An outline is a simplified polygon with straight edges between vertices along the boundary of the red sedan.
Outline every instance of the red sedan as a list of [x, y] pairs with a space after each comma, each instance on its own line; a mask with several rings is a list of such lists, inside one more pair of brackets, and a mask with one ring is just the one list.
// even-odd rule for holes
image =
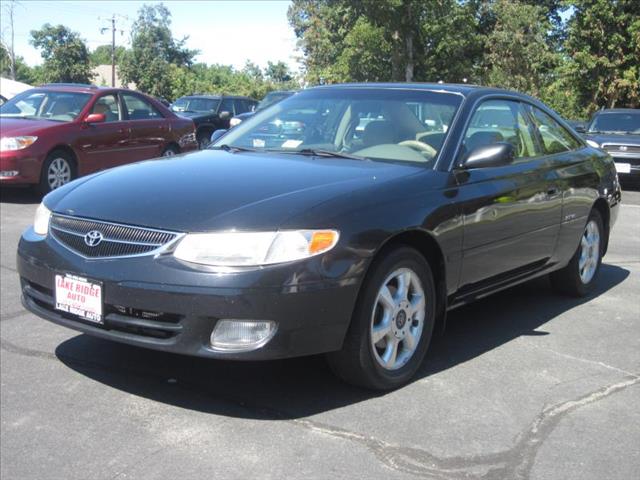
[[36, 184], [44, 194], [80, 176], [127, 163], [163, 156], [168, 156], [197, 149], [194, 124], [191, 120], [179, 117], [156, 100], [146, 95], [125, 89], [105, 88], [86, 85], [53, 84], [25, 91], [0, 107], [0, 186]]

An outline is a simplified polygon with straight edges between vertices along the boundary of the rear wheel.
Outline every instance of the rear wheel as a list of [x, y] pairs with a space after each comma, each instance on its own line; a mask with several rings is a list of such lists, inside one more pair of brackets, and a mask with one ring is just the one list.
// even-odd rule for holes
[[400, 387], [411, 379], [419, 367], [427, 350], [432, 334], [434, 325], [436, 300], [433, 277], [429, 265], [421, 254], [412, 248], [402, 247], [393, 251], [374, 264], [364, 283], [342, 350], [328, 354], [329, 365], [338, 376], [349, 383], [377, 390], [386, 390]]
[[600, 268], [604, 243], [602, 215], [598, 211], [593, 209], [588, 219], [579, 245], [569, 264], [562, 269], [551, 274], [552, 285], [556, 290], [569, 295], [581, 297], [587, 295], [591, 290], [596, 279]]
[[70, 154], [62, 150], [58, 150], [49, 154], [45, 160], [41, 173], [41, 177], [39, 185], [39, 189], [42, 194], [46, 194], [53, 190], [62, 186], [74, 179], [76, 174], [73, 160]]

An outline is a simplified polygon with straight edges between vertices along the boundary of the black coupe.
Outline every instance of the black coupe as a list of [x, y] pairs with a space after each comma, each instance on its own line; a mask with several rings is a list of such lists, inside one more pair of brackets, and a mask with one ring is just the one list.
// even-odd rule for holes
[[124, 166], [76, 180], [46, 196], [37, 211], [33, 226], [23, 233], [17, 258], [25, 308], [47, 320], [103, 338], [164, 351], [229, 360], [259, 360], [325, 353], [334, 372], [348, 382], [376, 389], [391, 389], [409, 382], [422, 362], [434, 331], [443, 327], [448, 310], [546, 273], [561, 292], [585, 296], [594, 284], [622, 198], [613, 161], [605, 152], [586, 145], [553, 111], [528, 96], [498, 89], [435, 84], [367, 84], [318, 87], [301, 92], [237, 125], [206, 150], [174, 158]]

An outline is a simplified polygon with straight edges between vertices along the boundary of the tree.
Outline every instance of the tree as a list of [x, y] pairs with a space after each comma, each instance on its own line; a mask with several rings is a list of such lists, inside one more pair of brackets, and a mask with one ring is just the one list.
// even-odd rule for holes
[[[95, 66], [100, 65], [111, 65], [111, 45], [99, 45], [90, 55], [91, 64]], [[126, 48], [122, 46], [116, 46], [115, 51], [116, 64], [120, 64], [123, 60], [125, 56], [126, 52]]]
[[43, 81], [49, 82], [91, 83], [92, 76], [88, 50], [85, 43], [76, 32], [73, 32], [63, 25], [53, 26], [45, 23], [41, 29], [31, 31], [31, 44], [41, 51], [41, 55], [44, 60], [42, 68]]
[[548, 34], [553, 28], [547, 16], [548, 11], [543, 7], [526, 4], [515, 0], [497, 0], [494, 5], [495, 24], [492, 32], [487, 35], [485, 61], [489, 67], [485, 79], [489, 85], [522, 91], [539, 97], [550, 81], [550, 74], [559, 63], [559, 58], [548, 42]]
[[242, 70], [242, 74], [243, 73], [256, 81], [263, 81], [263, 74], [261, 68], [256, 64], [248, 60], [247, 60]]
[[323, 77], [327, 82], [356, 80], [377, 81], [436, 81], [441, 79], [460, 81], [477, 76], [482, 61], [483, 44], [480, 32], [481, 8], [487, 9], [485, 2], [475, 1], [461, 2], [457, 0], [293, 0], [288, 12], [288, 18], [298, 38], [298, 44], [303, 52], [307, 79], [313, 84]]
[[190, 67], [198, 51], [185, 48], [186, 38], [179, 40], [174, 39], [170, 28], [171, 22], [171, 12], [162, 4], [152, 5], [144, 5], [139, 11], [138, 18], [132, 27], [132, 43], [131, 50], [125, 55], [121, 67], [122, 75], [127, 83], [132, 82], [136, 84], [138, 89], [155, 96], [171, 98], [171, 76], [166, 74], [172, 69], [171, 65], [178, 67]]
[[269, 61], [265, 70], [265, 74], [267, 78], [276, 83], [284, 83], [288, 82], [292, 80], [292, 76], [287, 65], [284, 62], [280, 61], [273, 63]]
[[568, 23], [566, 50], [569, 60], [567, 66], [567, 74], [574, 86], [578, 101], [585, 106], [585, 112], [589, 114], [602, 107], [628, 106], [637, 108], [640, 103], [640, 3], [636, 0], [573, 0], [574, 14]]
[[15, 8], [18, 3], [16, 0], [8, 0], [2, 5], [3, 15], [5, 15], [9, 23], [10, 39], [7, 41], [4, 36], [4, 30], [2, 33], [2, 40], [0, 44], [2, 47], [2, 60], [9, 76], [12, 80], [17, 80], [16, 69], [17, 71], [15, 49], [14, 47], [15, 43], [14, 16]]

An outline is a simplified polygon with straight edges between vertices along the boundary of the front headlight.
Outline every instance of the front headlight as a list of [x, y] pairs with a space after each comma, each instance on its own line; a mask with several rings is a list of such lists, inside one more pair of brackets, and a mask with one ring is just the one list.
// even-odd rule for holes
[[12, 151], [21, 150], [30, 146], [37, 140], [38, 136], [20, 136], [18, 137], [5, 137], [0, 139], [0, 151]]
[[34, 222], [33, 226], [34, 232], [40, 235], [46, 236], [48, 232], [49, 223], [51, 215], [51, 212], [42, 202], [38, 207], [35, 214]]
[[586, 142], [589, 146], [596, 148], [600, 148], [600, 144], [590, 139], [587, 139]]
[[236, 232], [189, 234], [182, 239], [173, 254], [176, 258], [189, 262], [214, 266], [236, 267], [268, 265], [293, 261], [311, 257], [328, 251], [335, 246], [339, 238], [339, 233], [334, 230], [299, 230], [295, 231], [259, 232]]

